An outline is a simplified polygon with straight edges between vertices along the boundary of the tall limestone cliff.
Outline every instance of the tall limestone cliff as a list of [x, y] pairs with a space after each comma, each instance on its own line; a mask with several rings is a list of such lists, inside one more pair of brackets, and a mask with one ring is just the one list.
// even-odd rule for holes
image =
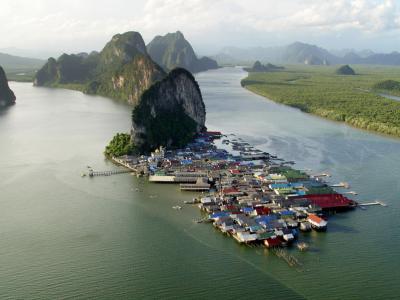
[[5, 72], [4, 71], [2, 67], [0, 65], [0, 108], [3, 107], [11, 105], [15, 103], [16, 98], [13, 92], [9, 87]]
[[33, 85], [40, 86], [63, 86], [78, 89], [90, 94], [97, 94], [107, 96], [116, 99], [123, 100], [135, 105], [144, 91], [150, 87], [154, 82], [161, 79], [166, 76], [165, 72], [153, 61], [147, 53], [146, 47], [141, 35], [137, 32], [130, 31], [123, 34], [117, 34], [108, 42], [100, 53], [94, 51], [89, 54], [84, 53], [78, 54], [63, 54], [57, 60], [50, 58], [46, 64], [38, 71]]
[[195, 134], [205, 130], [205, 119], [206, 115], [205, 108], [200, 89], [192, 74], [186, 70], [181, 68], [177, 68], [172, 71], [161, 81], [157, 82], [146, 91], [142, 95], [138, 105], [134, 109], [132, 113], [132, 128], [131, 133], [133, 145], [141, 152], [153, 150], [160, 146], [173, 147], [181, 147], [188, 143], [193, 138]]
[[184, 68], [192, 72], [200, 72], [205, 70], [218, 68], [217, 62], [211, 59], [212, 58], [204, 57], [198, 59], [192, 47], [181, 32], [179, 31], [173, 33], [169, 33], [164, 36], [156, 36], [147, 46], [147, 50], [152, 59], [166, 70], [171, 70], [177, 67]]

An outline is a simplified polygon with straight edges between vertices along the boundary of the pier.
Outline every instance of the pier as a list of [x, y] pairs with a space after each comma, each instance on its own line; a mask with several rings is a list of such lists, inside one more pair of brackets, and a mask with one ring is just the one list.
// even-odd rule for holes
[[101, 171], [97, 171], [89, 170], [88, 176], [89, 175], [90, 177], [101, 176], [109, 176], [119, 174], [127, 173], [131, 173], [133, 171], [129, 170], [119, 170]]

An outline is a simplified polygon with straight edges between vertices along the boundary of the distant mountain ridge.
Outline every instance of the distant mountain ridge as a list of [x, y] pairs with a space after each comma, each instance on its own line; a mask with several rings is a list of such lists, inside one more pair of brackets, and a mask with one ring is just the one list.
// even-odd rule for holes
[[147, 51], [152, 59], [166, 70], [171, 70], [178, 67], [186, 69], [194, 73], [218, 68], [218, 65], [216, 61], [207, 57], [198, 58], [191, 45], [180, 31], [173, 33], [168, 33], [163, 36], [156, 36], [147, 46]]
[[0, 64], [5, 70], [26, 69], [38, 69], [43, 66], [45, 62], [44, 60], [32, 58], [16, 56], [4, 53], [0, 53]]
[[244, 49], [235, 47], [226, 47], [219, 53], [211, 58], [216, 59], [219, 64], [245, 64], [258, 60], [262, 62], [267, 62], [283, 64], [301, 64], [318, 65], [341, 64], [367, 64], [390, 65], [400, 65], [400, 52], [384, 53], [375, 53], [369, 50], [356, 52], [352, 50], [337, 51], [336, 54], [318, 46], [300, 42], [296, 42], [286, 46], [278, 47], [256, 47]]

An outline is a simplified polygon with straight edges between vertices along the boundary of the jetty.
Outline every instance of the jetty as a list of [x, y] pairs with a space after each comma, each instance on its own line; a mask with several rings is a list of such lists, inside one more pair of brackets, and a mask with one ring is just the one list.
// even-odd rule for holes
[[125, 170], [115, 170], [103, 171], [99, 171], [89, 170], [89, 174], [88, 172], [89, 177], [104, 176], [109, 176], [119, 174], [127, 173], [131, 173], [132, 171], [124, 169]]

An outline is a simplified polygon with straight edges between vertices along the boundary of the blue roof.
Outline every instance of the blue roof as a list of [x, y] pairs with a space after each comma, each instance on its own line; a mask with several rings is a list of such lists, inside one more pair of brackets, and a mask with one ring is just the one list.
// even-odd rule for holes
[[262, 215], [257, 217], [256, 216], [255, 221], [261, 224], [262, 223], [264, 223], [265, 224], [277, 219], [277, 216], [275, 215]]
[[230, 214], [230, 212], [222, 211], [220, 212], [216, 212], [210, 215], [209, 217], [210, 219], [222, 217], [229, 216]]
[[283, 210], [285, 211], [281, 211], [280, 214], [283, 215], [294, 215], [294, 212], [287, 210]]
[[295, 183], [278, 183], [270, 184], [270, 185], [272, 189], [287, 188], [302, 188], [304, 186], [303, 183], [299, 182]]
[[292, 186], [288, 183], [277, 183], [273, 184], [270, 184], [270, 187], [273, 189], [285, 188], [289, 188]]
[[242, 212], [247, 213], [251, 213], [254, 209], [251, 207], [244, 207], [240, 210], [242, 210]]

